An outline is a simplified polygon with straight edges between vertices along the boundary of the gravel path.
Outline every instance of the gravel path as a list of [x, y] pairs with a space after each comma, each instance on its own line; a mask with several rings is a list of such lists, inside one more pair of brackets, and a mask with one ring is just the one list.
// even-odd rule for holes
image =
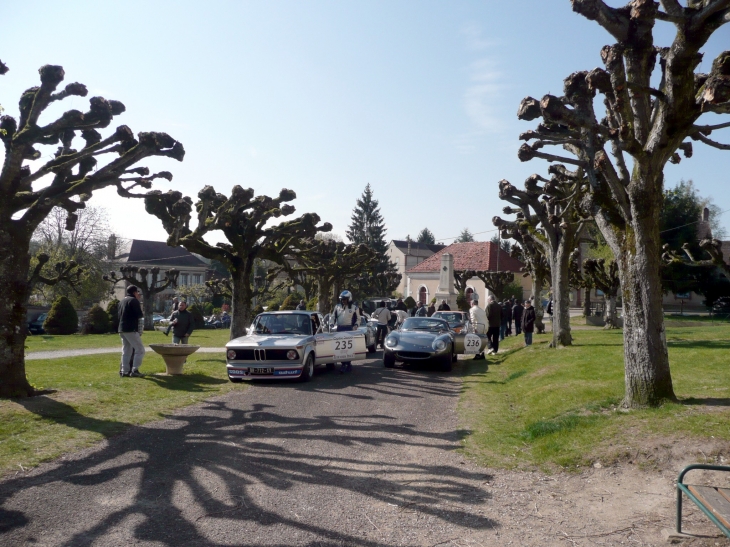
[[[79, 349], [73, 350], [62, 350], [42, 351], [30, 352], [25, 355], [26, 360], [52, 359], [74, 357], [89, 355], [116, 353], [121, 353], [122, 349], [120, 345], [113, 347]], [[215, 347], [200, 347], [196, 353], [214, 353], [226, 351], [224, 347], [217, 348]], [[148, 345], [146, 348], [150, 353], [155, 353]]]
[[[261, 383], [188, 408], [164, 420], [139, 427], [89, 449], [0, 482], [0, 545], [67, 546], [103, 546], [138, 545], [147, 547], [243, 545], [248, 546], [489, 546], [661, 545], [659, 526], [672, 524], [672, 481], [656, 473], [641, 481], [619, 469], [592, 470], [582, 474], [550, 477], [537, 473], [491, 471], [474, 465], [457, 451], [462, 435], [455, 412], [462, 381], [454, 374], [382, 368], [382, 361], [367, 361], [348, 376], [319, 370], [311, 384]], [[87, 429], [97, 425], [95, 419], [80, 417], [74, 426]], [[727, 545], [722, 539], [692, 545]]]

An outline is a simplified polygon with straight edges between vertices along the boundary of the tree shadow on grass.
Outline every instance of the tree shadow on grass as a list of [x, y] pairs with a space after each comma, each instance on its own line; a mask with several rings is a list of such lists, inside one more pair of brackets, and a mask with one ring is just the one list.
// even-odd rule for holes
[[705, 398], [707, 397], [700, 398], [690, 397], [685, 399], [679, 399], [679, 403], [684, 405], [711, 406], [721, 406], [730, 407], [730, 398]]
[[[28, 475], [0, 482], [0, 516], [12, 524], [0, 534], [0, 544], [52, 543], [63, 546], [91, 545], [101, 539], [118, 544], [148, 542], [167, 546], [190, 545], [209, 547], [223, 544], [288, 546], [296, 534], [297, 544], [372, 547], [406, 541], [408, 536], [400, 537], [399, 519], [410, 518], [408, 510], [439, 522], [440, 530], [456, 526], [476, 531], [500, 525], [477, 510], [491, 496], [484, 484], [494, 477], [444, 457], [444, 451], [454, 451], [468, 431], [435, 429], [428, 423], [418, 426], [377, 411], [347, 413], [346, 399], [318, 411], [327, 402], [323, 391], [347, 382], [353, 390], [378, 389], [397, 406], [400, 393], [421, 396], [409, 404], [432, 405], [435, 397], [458, 397], [458, 381], [437, 390], [440, 376], [381, 370], [371, 366], [354, 377], [321, 376], [314, 382], [299, 385], [275, 406], [270, 385], [244, 391], [240, 397], [212, 400], [159, 422], [131, 428], [128, 432], [73, 457], [42, 466]], [[366, 522], [353, 526], [367, 509], [370, 522], [380, 523], [393, 536], [386, 539], [378, 526], [378, 533]], [[62, 409], [51, 402], [47, 410], [36, 408], [52, 418]], [[98, 427], [99, 420], [87, 419], [86, 428]], [[412, 455], [403, 461], [398, 455]]]
[[155, 383], [159, 387], [174, 391], [200, 392], [211, 391], [213, 386], [217, 386], [228, 383], [229, 380], [210, 376], [198, 373], [187, 373], [182, 375], [149, 374], [144, 376], [142, 380]]
[[669, 340], [666, 344], [670, 347], [700, 349], [726, 349], [730, 348], [730, 340]]

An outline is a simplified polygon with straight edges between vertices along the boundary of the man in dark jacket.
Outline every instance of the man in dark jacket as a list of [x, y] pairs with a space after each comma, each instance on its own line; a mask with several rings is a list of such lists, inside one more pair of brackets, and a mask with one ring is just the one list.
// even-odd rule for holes
[[524, 334], [526, 347], [532, 344], [532, 338], [536, 316], [535, 310], [532, 306], [530, 300], [525, 300], [524, 310], [522, 316], [522, 329]]
[[511, 306], [508, 300], [503, 300], [501, 308], [501, 314], [500, 337], [500, 341], [510, 334], [510, 324], [512, 317]]
[[427, 316], [430, 317], [436, 312], [435, 303], [433, 302], [432, 301], [427, 309]]
[[445, 299], [442, 299], [442, 301], [438, 308], [438, 311], [450, 311], [450, 306], [447, 304]]
[[398, 298], [395, 308], [395, 310], [400, 310], [405, 312], [409, 312], [407, 307], [404, 303], [402, 299], [403, 298]]
[[524, 308], [519, 301], [516, 301], [512, 309], [513, 318], [515, 326], [516, 335], [521, 334], [522, 330], [522, 317]]
[[300, 300], [299, 304], [297, 305], [296, 310], [301, 311], [305, 311], [306, 309], [306, 303], [304, 300]]
[[173, 331], [173, 344], [188, 344], [189, 337], [192, 333], [194, 329], [194, 318], [192, 313], [187, 310], [187, 305], [186, 301], [181, 301], [178, 306], [178, 310], [172, 314], [170, 324]]
[[499, 338], [501, 323], [501, 307], [495, 300], [494, 296], [490, 295], [488, 304], [486, 310], [488, 324], [487, 335], [490, 350], [486, 353], [491, 354], [495, 354], [498, 352], [499, 342]]
[[123, 343], [120, 371], [120, 377], [137, 377], [142, 376], [139, 371], [145, 352], [144, 346], [141, 340], [141, 335], [144, 325], [144, 315], [140, 302], [141, 294], [137, 286], [131, 285], [126, 288], [127, 296], [120, 302], [118, 310], [119, 326], [118, 331]]

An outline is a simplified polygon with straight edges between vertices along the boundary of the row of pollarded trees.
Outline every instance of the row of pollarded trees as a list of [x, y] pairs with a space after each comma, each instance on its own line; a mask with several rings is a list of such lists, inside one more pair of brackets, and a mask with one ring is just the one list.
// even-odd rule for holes
[[[566, 242], [572, 224], [583, 218], [593, 218], [615, 257], [615, 269], [620, 281], [624, 314], [625, 407], [661, 404], [662, 400], [675, 398], [669, 364], [662, 308], [661, 249], [659, 234], [659, 215], [663, 200], [664, 167], [668, 161], [678, 162], [680, 150], [688, 159], [692, 154], [693, 140], [726, 151], [730, 146], [709, 137], [713, 132], [730, 126], [728, 122], [709, 125], [698, 123], [704, 114], [730, 114], [730, 51], [723, 52], [714, 60], [709, 73], [695, 72], [703, 55], [699, 52], [715, 31], [730, 20], [730, 0], [691, 0], [685, 8], [676, 0], [633, 0], [622, 8], [609, 7], [603, 0], [570, 0], [574, 11], [601, 25], [615, 40], [600, 51], [604, 67], [573, 73], [565, 79], [563, 96], [545, 95], [540, 101], [529, 96], [521, 102], [517, 117], [527, 121], [543, 118], [537, 128], [520, 135], [525, 142], [517, 155], [522, 162], [538, 158], [551, 162], [549, 180], [536, 176], [528, 180], [524, 193], [502, 181], [499, 192], [518, 206], [516, 222], [508, 223], [495, 219], [505, 233], [515, 233], [549, 249], [553, 281], [569, 273], [571, 245]], [[654, 42], [654, 27], [658, 23], [674, 24], [675, 34], [671, 47], [657, 47]], [[560, 318], [553, 342], [570, 343], [562, 323]], [[602, 96], [605, 116], [599, 121], [594, 104], [598, 95]], [[550, 153], [547, 147], [558, 147], [561, 151]]]
[[[41, 114], [52, 104], [71, 96], [85, 97], [89, 92], [83, 84], [73, 82], [58, 90], [66, 74], [61, 66], [46, 65], [39, 69], [41, 84], [24, 92], [19, 102], [19, 119], [7, 115], [0, 117], [0, 137], [6, 150], [0, 178], [0, 289], [4, 297], [0, 303], [0, 397], [22, 397], [34, 394], [25, 374], [24, 353], [26, 330], [24, 326], [30, 292], [40, 283], [74, 282], [83, 273], [76, 262], [59, 263], [51, 275], [44, 267], [50, 258], [44, 254], [36, 258], [37, 266], [31, 267], [30, 244], [33, 233], [55, 207], [67, 211], [65, 230], [73, 230], [79, 214], [95, 191], [112, 186], [122, 198], [144, 198], [147, 211], [159, 218], [169, 235], [168, 243], [221, 262], [229, 270], [233, 307], [232, 336], [242, 335], [251, 318], [255, 260], [263, 258], [285, 266], [295, 262], [297, 271], [311, 275], [319, 281], [321, 299], [327, 306], [332, 297], [322, 289], [348, 267], [345, 277], [396, 286], [388, 271], [362, 278], [383, 257], [362, 246], [315, 239], [316, 234], [332, 230], [330, 223], [321, 224], [318, 215], [309, 212], [295, 219], [276, 223], [280, 218], [291, 216], [296, 209], [288, 203], [296, 197], [293, 191], [284, 189], [278, 197], [254, 196], [253, 190], [235, 186], [228, 197], [208, 186], [199, 191], [197, 202], [175, 190], [165, 193], [150, 190], [155, 178], [173, 179], [167, 170], [153, 174], [139, 162], [156, 155], [182, 161], [185, 153], [183, 145], [165, 133], [143, 132], [136, 135], [126, 126], [119, 126], [105, 138], [100, 132], [126, 109], [121, 102], [92, 96], [87, 112], [71, 109], [46, 125], [40, 125]], [[110, 282], [125, 278], [142, 286], [147, 302], [164, 284], [175, 284], [175, 272], [149, 271], [131, 270], [108, 276]], [[212, 245], [204, 239], [211, 231], [220, 231], [227, 241]], [[44, 146], [56, 146], [51, 160], [38, 164]], [[9, 68], [0, 61], [0, 76]], [[146, 280], [148, 272], [153, 275], [150, 284]]]

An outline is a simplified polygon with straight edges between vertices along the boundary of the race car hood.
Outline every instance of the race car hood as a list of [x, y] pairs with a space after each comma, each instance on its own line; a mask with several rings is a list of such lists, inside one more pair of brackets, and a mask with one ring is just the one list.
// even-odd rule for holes
[[311, 336], [305, 335], [249, 335], [237, 338], [230, 341], [226, 344], [226, 348], [259, 347], [290, 347], [300, 345], [306, 341]]

